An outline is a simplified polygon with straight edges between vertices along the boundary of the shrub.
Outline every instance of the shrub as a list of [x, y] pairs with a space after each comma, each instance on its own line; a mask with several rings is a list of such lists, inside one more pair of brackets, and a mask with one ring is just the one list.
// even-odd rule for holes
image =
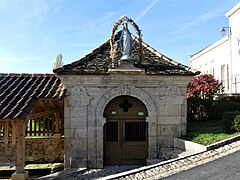
[[187, 95], [188, 99], [187, 101], [188, 105], [187, 110], [187, 120], [189, 121], [204, 120], [208, 119], [209, 115], [213, 102], [213, 98], [214, 94], [220, 91], [222, 87], [220, 83], [216, 80], [214, 79], [213, 75], [203, 74], [193, 77], [193, 79], [188, 83], [187, 88]]
[[234, 118], [233, 125], [233, 130], [237, 131], [235, 132], [240, 132], [240, 111], [239, 114]]
[[223, 101], [219, 100], [221, 101], [215, 101], [213, 106], [209, 114], [210, 114], [210, 117], [209, 118], [213, 120], [222, 119], [223, 114], [226, 112], [236, 111], [240, 111], [240, 103], [233, 101]]
[[187, 121], [195, 121], [206, 120], [208, 119], [212, 104], [212, 100], [208, 99], [204, 99], [192, 97], [187, 99]]
[[200, 75], [194, 76], [192, 80], [188, 83], [187, 88], [187, 96], [190, 97], [198, 97], [202, 99], [213, 99], [213, 95], [216, 93], [220, 92], [222, 89], [222, 84], [217, 81], [211, 74], [202, 74]]
[[222, 121], [223, 123], [223, 128], [226, 133], [229, 133], [240, 132], [240, 111], [234, 111], [230, 112], [225, 112], [223, 115]]

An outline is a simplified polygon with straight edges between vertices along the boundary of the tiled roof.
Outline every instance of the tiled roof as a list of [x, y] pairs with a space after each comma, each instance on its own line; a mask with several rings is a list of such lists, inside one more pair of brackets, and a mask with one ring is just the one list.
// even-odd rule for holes
[[[134, 40], [132, 53], [132, 57], [134, 62], [134, 66], [145, 70], [146, 74], [150, 74], [181, 75], [194, 75], [199, 73], [189, 67], [175, 61], [167, 57], [145, 43], [142, 42], [143, 51], [142, 49], [143, 59], [139, 64], [138, 52], [139, 44], [136, 37], [132, 35]], [[111, 69], [110, 46], [110, 41], [108, 40], [89, 54], [82, 58], [69, 64], [65, 65], [62, 67], [54, 70], [54, 73], [60, 74], [107, 74], [110, 67]], [[117, 59], [121, 59], [121, 54], [118, 49]], [[119, 35], [116, 35], [116, 41], [119, 41]]]
[[25, 119], [30, 112], [34, 104], [38, 98], [46, 98], [55, 99], [62, 98], [64, 94], [65, 90], [64, 91], [63, 85], [58, 77], [53, 74], [0, 74], [0, 120], [9, 119]]

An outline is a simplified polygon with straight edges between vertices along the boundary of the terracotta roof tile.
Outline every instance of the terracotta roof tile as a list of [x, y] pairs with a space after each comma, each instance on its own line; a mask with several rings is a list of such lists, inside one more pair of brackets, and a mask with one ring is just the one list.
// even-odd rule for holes
[[53, 74], [0, 74], [0, 120], [9, 119], [25, 119], [31, 110], [34, 104], [38, 98], [46, 98], [55, 99], [59, 98], [61, 99], [64, 95], [65, 90], [63, 85], [58, 77]]

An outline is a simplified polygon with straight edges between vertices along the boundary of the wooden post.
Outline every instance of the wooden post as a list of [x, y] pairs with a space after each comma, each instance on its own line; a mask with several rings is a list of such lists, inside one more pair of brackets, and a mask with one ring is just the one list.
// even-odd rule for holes
[[53, 137], [56, 138], [61, 138], [61, 133], [59, 133], [59, 126], [60, 112], [56, 112], [55, 114], [54, 112], [54, 117], [56, 117], [52, 119], [55, 119], [56, 124], [54, 133]]
[[17, 131], [16, 133], [17, 124], [16, 121], [12, 121], [12, 144], [14, 144], [15, 146], [16, 142], [16, 135]]
[[30, 125], [30, 131], [29, 129], [30, 134], [28, 135], [32, 136], [33, 128], [32, 129], [32, 124], [33, 120], [29, 120], [30, 124], [29, 127]]
[[60, 114], [59, 116], [60, 112], [56, 112], [55, 114], [54, 112], [56, 124], [55, 131], [55, 133], [59, 133], [59, 122]]
[[5, 121], [4, 126], [4, 143], [7, 144], [8, 144], [9, 128], [8, 129], [9, 123], [9, 121]]
[[37, 134], [37, 128], [36, 130], [37, 123], [37, 119], [32, 120], [34, 121], [34, 136], [38, 135]]
[[16, 146], [17, 152], [16, 171], [17, 174], [22, 173], [24, 173], [25, 161], [25, 124], [24, 120], [18, 120], [16, 129], [17, 133], [16, 132], [17, 138], [17, 142]]
[[11, 179], [12, 180], [27, 180], [28, 178], [28, 172], [26, 171], [24, 171], [25, 163], [25, 121], [23, 120], [17, 120], [16, 123], [13, 123], [17, 126], [15, 127], [16, 131], [16, 147], [17, 153], [16, 166], [16, 170], [14, 174], [12, 174]]

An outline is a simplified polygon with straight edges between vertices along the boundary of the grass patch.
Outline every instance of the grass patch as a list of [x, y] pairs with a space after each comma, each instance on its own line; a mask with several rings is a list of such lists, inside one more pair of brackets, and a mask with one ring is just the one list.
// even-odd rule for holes
[[223, 131], [222, 122], [219, 120], [214, 120], [209, 121], [204, 121], [192, 122], [188, 122], [187, 127], [188, 125], [187, 136], [184, 137], [184, 139], [198, 143], [204, 145], [209, 145], [222, 140], [233, 137], [240, 134], [240, 132], [236, 133], [228, 134]]

